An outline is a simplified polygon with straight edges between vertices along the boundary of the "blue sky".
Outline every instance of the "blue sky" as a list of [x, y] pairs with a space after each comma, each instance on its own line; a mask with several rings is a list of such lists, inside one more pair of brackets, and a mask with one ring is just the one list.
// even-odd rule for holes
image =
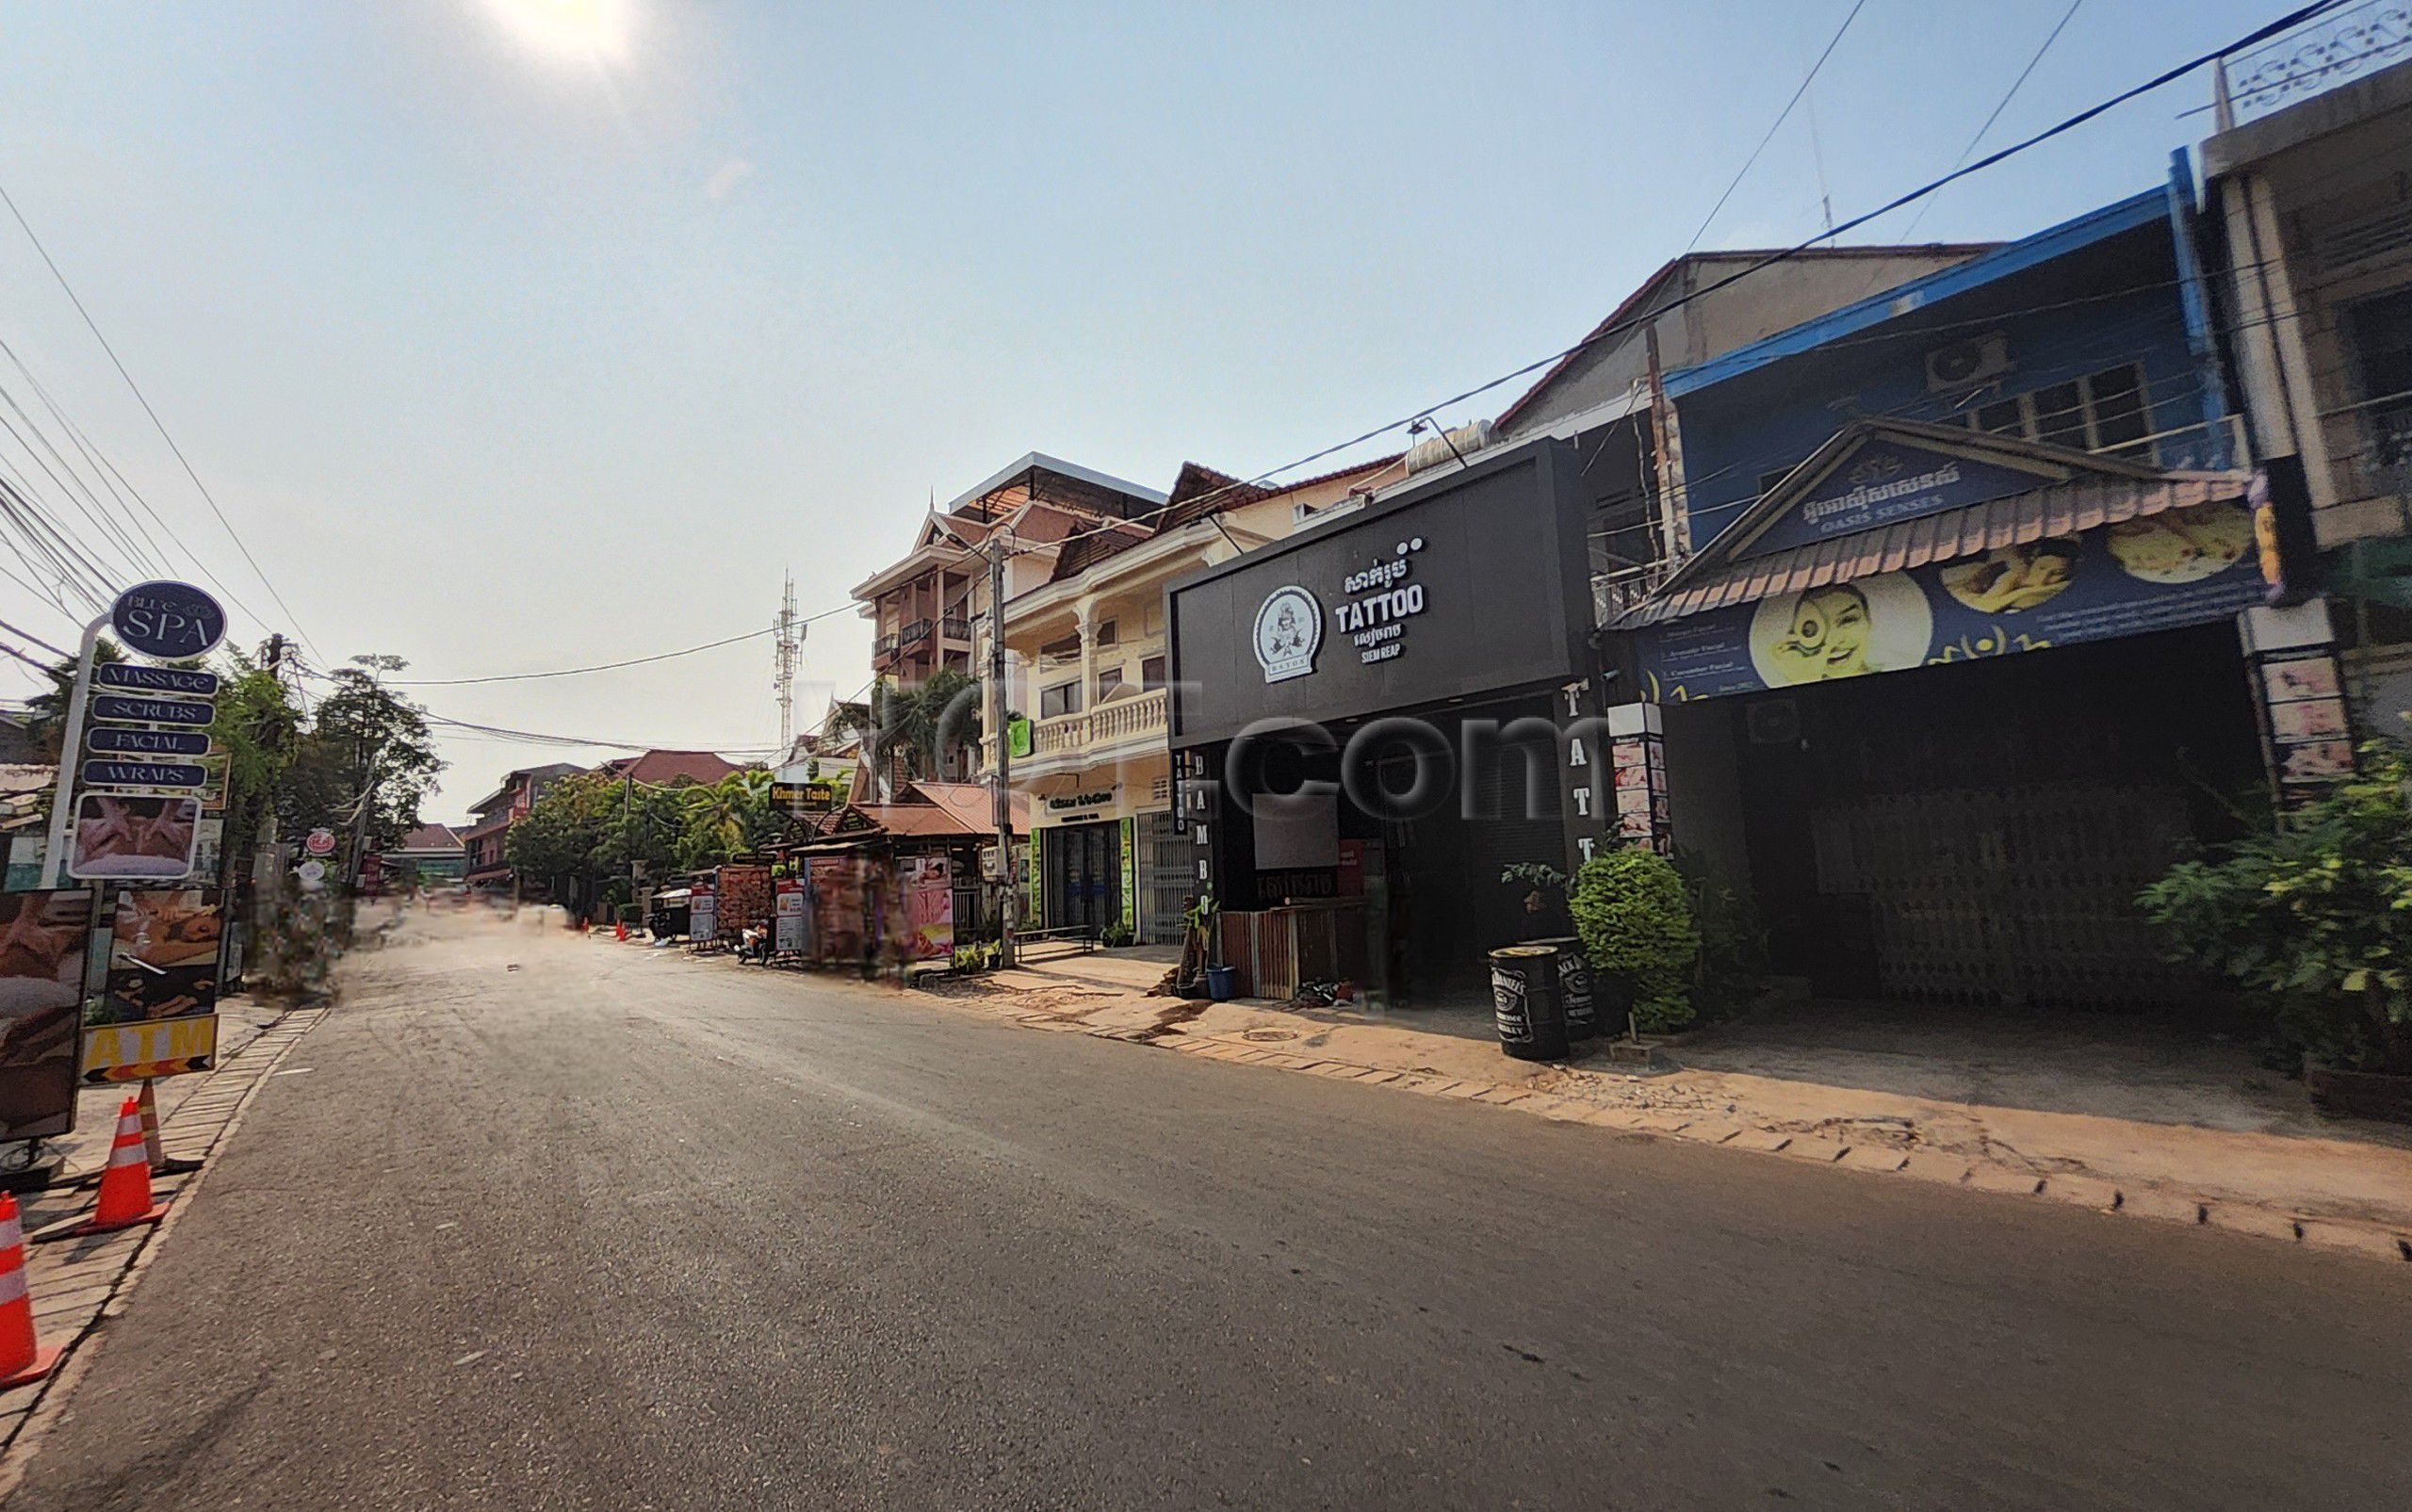
[[[808, 612], [902, 551], [921, 511], [1034, 448], [1165, 488], [1184, 458], [1253, 473], [1399, 416], [1567, 345], [1685, 243], [1849, 8], [1849, 0], [1643, 5], [922, 8], [693, 4], [684, 0], [268, 0], [166, 5], [53, 1], [10, 8], [0, 50], [0, 175], [326, 658], [394, 651], [428, 678], [531, 670], [644, 655], [765, 625], [788, 569]], [[1947, 170], [2065, 4], [1872, 1], [1703, 245], [1781, 245], [1818, 229], [1820, 183], [1841, 219]], [[660, 666], [556, 681], [421, 691], [436, 711], [475, 722], [679, 745], [768, 746], [777, 733], [764, 641]], [[277, 615], [13, 223], [0, 220], [0, 335], [239, 596]], [[1921, 241], [2013, 237], [2159, 181], [2170, 150], [2205, 133], [2201, 74], [1946, 193], [1916, 229]], [[1988, 140], [1997, 146], [2276, 15], [2267, 0], [2089, 0]], [[452, 818], [504, 768], [558, 756], [482, 739], [446, 739], [453, 771], [430, 814]], [[869, 676], [865, 626], [843, 615], [812, 627], [805, 676], [844, 694]], [[598, 49], [535, 42], [512, 12], [563, 5], [626, 13]], [[67, 644], [68, 617], [0, 580], [0, 618]], [[1516, 386], [1448, 416], [1495, 413]], [[1851, 239], [1892, 240], [1906, 214]]]

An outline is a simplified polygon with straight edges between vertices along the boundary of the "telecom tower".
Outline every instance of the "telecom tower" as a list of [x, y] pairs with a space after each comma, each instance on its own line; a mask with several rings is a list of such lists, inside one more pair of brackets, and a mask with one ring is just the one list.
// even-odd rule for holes
[[791, 573], [784, 578], [782, 606], [774, 623], [774, 683], [780, 715], [779, 741], [783, 760], [794, 740], [793, 713], [795, 683], [805, 626], [797, 611], [794, 585]]

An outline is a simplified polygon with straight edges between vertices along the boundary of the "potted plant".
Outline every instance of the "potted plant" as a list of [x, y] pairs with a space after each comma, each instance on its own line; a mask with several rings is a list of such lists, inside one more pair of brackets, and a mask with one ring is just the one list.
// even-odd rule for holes
[[1503, 885], [1525, 888], [1523, 904], [1528, 922], [1527, 936], [1562, 935], [1567, 874], [1543, 863], [1518, 862], [1504, 866], [1499, 880]]
[[1567, 901], [1576, 932], [1590, 960], [1604, 1001], [1624, 997], [1633, 1033], [1672, 1032], [1693, 1020], [1690, 990], [1701, 940], [1685, 881], [1670, 862], [1652, 851], [1627, 847], [1611, 850], [1586, 862], [1576, 874]]
[[2362, 772], [2285, 817], [2281, 827], [2237, 841], [2206, 859], [2181, 862], [2138, 898], [2145, 914], [2168, 932], [2175, 957], [2222, 974], [2271, 1008], [2275, 1032], [2303, 1054], [2307, 1092], [2322, 1112], [2412, 1122], [2412, 763], [2402, 746], [2375, 740], [2362, 747]]

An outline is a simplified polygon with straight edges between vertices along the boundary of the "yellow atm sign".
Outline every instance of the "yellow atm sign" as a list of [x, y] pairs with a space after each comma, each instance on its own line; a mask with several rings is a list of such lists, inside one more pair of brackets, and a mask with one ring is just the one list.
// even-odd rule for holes
[[219, 1023], [215, 1014], [164, 1020], [92, 1026], [83, 1032], [83, 1081], [93, 1084], [130, 1081], [206, 1070], [214, 1064]]

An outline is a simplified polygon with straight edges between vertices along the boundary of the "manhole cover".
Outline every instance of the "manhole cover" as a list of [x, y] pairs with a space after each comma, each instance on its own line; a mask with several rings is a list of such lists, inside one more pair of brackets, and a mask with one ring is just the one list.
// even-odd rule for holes
[[1297, 1031], [1277, 1028], [1247, 1030], [1243, 1037], [1247, 1040], [1261, 1042], [1275, 1042], [1291, 1040], [1297, 1037]]

